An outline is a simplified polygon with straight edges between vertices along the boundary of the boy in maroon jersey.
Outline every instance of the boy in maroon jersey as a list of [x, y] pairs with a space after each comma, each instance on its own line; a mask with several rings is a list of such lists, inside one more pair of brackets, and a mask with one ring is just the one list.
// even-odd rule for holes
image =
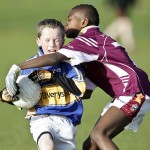
[[118, 43], [110, 37], [101, 32], [98, 27], [99, 23], [99, 15], [95, 7], [91, 5], [86, 4], [82, 4], [76, 6], [72, 8], [69, 14], [68, 19], [66, 26], [66, 36], [69, 38], [75, 38], [75, 39], [55, 53], [46, 55], [40, 57], [23, 63], [18, 65], [13, 65], [9, 71], [6, 77], [6, 86], [8, 91], [11, 96], [16, 95], [17, 89], [15, 82], [20, 70], [35, 67], [39, 67], [51, 65], [55, 65], [60, 62], [65, 60], [69, 62], [70, 64], [75, 65], [83, 63], [83, 67], [87, 78], [89, 79], [87, 85], [92, 85], [88, 83], [92, 81], [93, 84], [91, 90], [88, 90], [90, 96], [94, 84], [99, 87], [112, 97], [114, 100], [107, 104], [102, 113], [102, 117], [98, 120], [91, 133], [87, 140], [84, 142], [83, 147], [84, 150], [94, 149], [113, 150], [117, 150], [119, 149], [116, 145], [112, 140], [114, 137], [124, 130], [124, 128], [132, 130], [136, 132], [145, 114], [150, 107], [150, 83], [147, 74], [136, 66], [129, 57], [124, 48]]

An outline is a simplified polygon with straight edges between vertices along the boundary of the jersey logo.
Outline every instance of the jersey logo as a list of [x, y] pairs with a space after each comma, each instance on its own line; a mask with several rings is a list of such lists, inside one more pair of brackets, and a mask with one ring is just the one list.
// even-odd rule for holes
[[57, 97], [57, 99], [60, 99], [61, 97], [65, 97], [71, 94], [69, 93], [61, 92], [47, 93], [42, 92], [41, 97], [41, 99], [47, 99], [53, 97], [51, 98]]

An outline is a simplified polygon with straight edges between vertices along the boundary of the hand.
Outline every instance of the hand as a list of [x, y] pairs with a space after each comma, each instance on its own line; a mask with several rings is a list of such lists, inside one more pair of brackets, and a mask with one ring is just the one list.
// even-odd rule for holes
[[13, 97], [9, 95], [9, 94], [6, 88], [5, 88], [1, 91], [0, 92], [0, 100], [3, 102], [11, 102], [19, 99], [18, 98], [17, 96], [13, 96]]
[[13, 64], [9, 71], [5, 79], [6, 84], [6, 88], [10, 96], [14, 96], [16, 93], [18, 89], [17, 86], [16, 81], [18, 77], [19, 76], [21, 71], [20, 67], [14, 64], [14, 66]]
[[33, 71], [30, 75], [29, 73], [28, 78], [35, 82], [37, 82], [45, 80], [50, 80], [52, 76], [52, 72], [45, 70], [37, 70]]

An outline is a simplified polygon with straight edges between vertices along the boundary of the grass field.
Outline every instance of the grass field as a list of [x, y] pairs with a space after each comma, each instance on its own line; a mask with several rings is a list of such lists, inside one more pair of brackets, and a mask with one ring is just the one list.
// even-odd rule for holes
[[[55, 18], [65, 23], [69, 10], [75, 5], [81, 3], [87, 3], [89, 0], [72, 1], [68, 0], [55, 1], [45, 0], [42, 1], [40, 0], [33, 1], [29, 0], [24, 1], [14, 0], [7, 0], [3, 1], [1, 0], [0, 9], [0, 47], [1, 51], [0, 60], [0, 80], [1, 78], [0, 86], [1, 90], [5, 85], [5, 77], [10, 67], [14, 63], [19, 63], [27, 59], [32, 55], [36, 53], [37, 49], [36, 42], [35, 44], [36, 32], [35, 27], [38, 21], [45, 18]], [[36, 146], [29, 131], [29, 124], [24, 118], [26, 111], [20, 111], [14, 107], [6, 105], [7, 104], [0, 103], [0, 146], [2, 150], [37, 150]], [[149, 59], [150, 51], [150, 27], [149, 29], [150, 22], [149, 18], [150, 18], [150, 0], [142, 0], [138, 6], [133, 10], [132, 17], [133, 22], [134, 26], [135, 36], [137, 47], [136, 52], [130, 54], [131, 58], [150, 75]], [[99, 89], [96, 89], [91, 99], [83, 102], [85, 110], [83, 115], [82, 124], [78, 126], [77, 135], [77, 150], [81, 150], [81, 146], [83, 141], [87, 137], [100, 114], [104, 105], [108, 102], [109, 98], [104, 92]], [[126, 131], [120, 135], [116, 138], [114, 140], [119, 146], [121, 150], [149, 150], [150, 146], [149, 142], [150, 136], [149, 124], [150, 120], [150, 113], [148, 113], [143, 122], [138, 132], [133, 134], [131, 131]], [[100, 14], [101, 19], [101, 23], [100, 27], [102, 32], [108, 24], [113, 20], [114, 16], [114, 11], [105, 7], [102, 1], [94, 0], [90, 2], [96, 6]], [[66, 44], [68, 41], [66, 39]]]

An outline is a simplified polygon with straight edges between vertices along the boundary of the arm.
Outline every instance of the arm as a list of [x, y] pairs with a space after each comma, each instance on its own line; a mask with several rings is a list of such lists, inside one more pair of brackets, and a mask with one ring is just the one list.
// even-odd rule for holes
[[66, 90], [73, 94], [77, 96], [81, 96], [83, 92], [81, 91], [83, 91], [81, 87], [82, 87], [82, 84], [78, 84], [78, 81], [74, 81], [72, 78], [68, 78], [64, 75], [63, 74], [59, 74], [59, 73], [46, 70], [37, 70], [33, 71], [30, 75], [29, 73], [28, 79], [29, 77], [32, 81], [37, 82], [41, 82], [41, 83], [46, 81], [50, 81], [52, 83], [56, 83]]
[[73, 94], [77, 96], [78, 96], [82, 95], [82, 91], [79, 90], [79, 89], [72, 78], [67, 78], [66, 76], [56, 73], [55, 72], [52, 76], [52, 80], [53, 80], [63, 88]]
[[86, 77], [85, 76], [86, 90], [82, 98], [83, 99], [90, 99], [93, 92], [95, 90], [96, 86], [93, 82]]
[[16, 81], [18, 77], [20, 74], [21, 70], [29, 68], [37, 68], [43, 66], [51, 66], [55, 65], [60, 62], [64, 60], [65, 60], [69, 59], [64, 55], [60, 53], [56, 52], [56, 53], [46, 55], [36, 58], [27, 61], [17, 65], [12, 65], [12, 66], [9, 71], [5, 79], [6, 85], [7, 90], [10, 95], [13, 96], [15, 95], [18, 89], [17, 88]]
[[58, 52], [56, 52], [56, 53], [44, 55], [30, 60], [24, 62], [20, 64], [17, 65], [19, 66], [21, 70], [31, 68], [37, 68], [47, 66], [53, 66], [59, 63], [60, 62], [68, 59], [66, 56]]
[[83, 99], [90, 99], [93, 92], [93, 90], [86, 89], [86, 90], [82, 98]]
[[[57, 75], [56, 83], [58, 83], [61, 87], [65, 89], [71, 93], [78, 96], [82, 95], [82, 92], [80, 91], [78, 87], [75, 83], [70, 77], [70, 79], [64, 76], [60, 75], [58, 77]], [[90, 89], [86, 89], [86, 90], [83, 96], [82, 97], [82, 99], [90, 99], [93, 92], [94, 91]]]
[[[72, 78], [68, 78], [65, 76], [55, 73], [54, 74], [53, 76], [52, 74], [52, 79], [55, 80], [56, 84], [57, 83], [65, 89], [74, 94], [75, 95], [80, 96], [82, 94], [82, 90], [80, 90], [75, 82]], [[85, 78], [86, 86], [87, 89], [86, 90], [83, 96], [82, 95], [82, 99], [90, 99], [92, 94], [96, 87], [96, 85], [87, 78]]]

